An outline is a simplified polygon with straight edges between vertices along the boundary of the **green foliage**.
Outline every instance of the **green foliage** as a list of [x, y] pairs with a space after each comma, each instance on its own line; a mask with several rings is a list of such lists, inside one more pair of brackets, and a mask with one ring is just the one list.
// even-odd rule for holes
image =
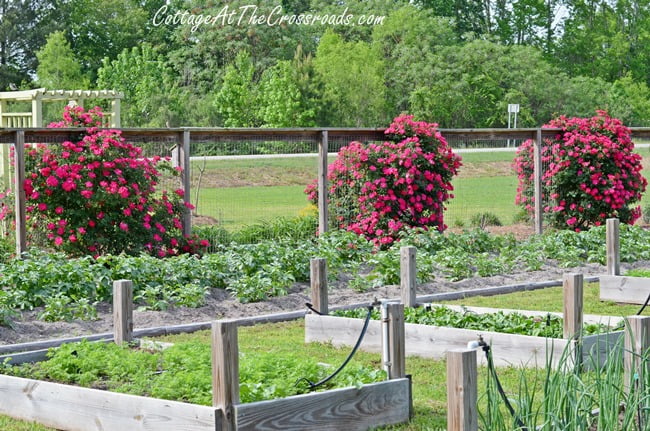
[[[416, 308], [405, 308], [405, 322], [417, 324], [465, 329], [554, 338], [563, 338], [563, 322], [561, 318], [550, 314], [543, 318], [526, 316], [519, 313], [505, 313], [500, 311], [495, 313], [479, 314], [467, 310], [461, 311], [456, 311], [444, 306], [425, 306]], [[345, 317], [362, 318], [366, 316], [366, 309], [360, 308], [359, 309], [334, 311], [333, 315]], [[602, 332], [607, 329], [602, 325], [587, 324], [583, 328], [583, 334], [588, 335]], [[376, 308], [370, 316], [375, 320], [381, 318]]]
[[[211, 349], [208, 343], [191, 342], [179, 343], [161, 351], [152, 351], [120, 346], [110, 343], [94, 343], [83, 341], [79, 343], [66, 344], [49, 352], [47, 361], [16, 367], [0, 365], [0, 369], [3, 373], [109, 390], [119, 392], [142, 395], [203, 405], [212, 405]], [[301, 377], [316, 382], [333, 372], [332, 366], [317, 363], [311, 358], [291, 356], [270, 352], [241, 352], [239, 361], [240, 401], [245, 403], [285, 397], [308, 392], [308, 385], [303, 381], [296, 383]], [[325, 390], [338, 387], [359, 386], [385, 379], [385, 372], [361, 365], [349, 365], [336, 378], [320, 389]]]
[[262, 127], [280, 128], [285, 127], [309, 127], [314, 126], [315, 110], [307, 105], [307, 101], [301, 91], [299, 72], [291, 61], [280, 61], [274, 66], [263, 72], [259, 87], [259, 116], [262, 122]]
[[474, 214], [470, 219], [470, 225], [474, 227], [484, 228], [488, 226], [503, 226], [498, 216], [493, 213], [489, 212]]
[[215, 104], [217, 110], [223, 118], [223, 124], [227, 127], [250, 127], [260, 125], [256, 115], [257, 103], [257, 90], [254, 84], [253, 78], [255, 71], [249, 52], [241, 51], [234, 60], [234, 63], [227, 66], [221, 87], [216, 95]]
[[345, 42], [342, 37], [328, 29], [320, 40], [314, 63], [318, 78], [323, 84], [323, 101], [326, 111], [327, 123], [331, 125], [360, 127], [377, 126], [384, 124], [387, 118], [385, 114], [385, 92], [383, 78], [383, 70], [384, 64], [377, 50], [367, 43], [361, 41], [357, 42]]
[[177, 125], [183, 107], [179, 90], [176, 85], [173, 71], [166, 63], [166, 58], [162, 55], [157, 53], [151, 45], [146, 43], [136, 47], [125, 49], [112, 60], [106, 56], [102, 61], [102, 66], [98, 71], [97, 85], [101, 88], [111, 89], [124, 92], [124, 99], [121, 110], [122, 125], [126, 127], [163, 127], [169, 124]]
[[80, 89], [87, 89], [90, 84], [88, 78], [84, 76], [81, 70], [81, 66], [63, 32], [59, 31], [53, 33], [48, 36], [47, 42], [43, 48], [36, 53], [39, 64], [37, 70], [38, 80], [40, 85], [47, 88], [56, 90], [61, 89], [67, 90]]

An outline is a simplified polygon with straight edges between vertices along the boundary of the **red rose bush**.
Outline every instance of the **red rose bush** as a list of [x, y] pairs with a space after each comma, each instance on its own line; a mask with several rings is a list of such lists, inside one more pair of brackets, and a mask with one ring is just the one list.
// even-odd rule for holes
[[[455, 154], [437, 129], [437, 124], [414, 121], [411, 115], [403, 115], [396, 118], [385, 132], [387, 138], [386, 142], [365, 144], [358, 142], [353, 142], [341, 149], [336, 160], [328, 168], [329, 194], [329, 206], [332, 216], [339, 227], [364, 236], [377, 244], [386, 246], [396, 241], [399, 233], [409, 228], [418, 227], [427, 229], [431, 227], [443, 231], [446, 227], [443, 220], [444, 203], [453, 197], [451, 180], [461, 165], [460, 157]], [[317, 202], [317, 183], [313, 182], [305, 190], [311, 202]]]
[[[624, 223], [633, 224], [641, 215], [640, 207], [634, 204], [640, 201], [648, 183], [642, 175], [642, 157], [634, 152], [634, 145], [630, 137], [630, 130], [617, 119], [610, 117], [605, 111], [598, 111], [596, 116], [589, 118], [568, 118], [561, 116], [543, 127], [563, 129], [554, 138], [544, 140], [541, 147], [542, 164], [544, 168], [542, 176], [542, 191], [545, 219], [551, 226], [560, 229], [570, 229], [578, 231], [603, 224], [607, 218], [616, 217]], [[519, 178], [516, 201], [530, 213], [534, 211], [534, 143], [530, 140], [523, 143], [518, 150], [514, 165]]]

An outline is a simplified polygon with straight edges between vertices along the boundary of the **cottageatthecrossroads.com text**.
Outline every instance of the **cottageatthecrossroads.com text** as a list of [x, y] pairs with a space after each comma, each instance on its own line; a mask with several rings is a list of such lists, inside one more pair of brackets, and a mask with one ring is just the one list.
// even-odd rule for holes
[[320, 14], [307, 12], [298, 14], [285, 14], [282, 7], [278, 5], [269, 12], [261, 12], [259, 7], [255, 5], [246, 5], [234, 8], [226, 5], [214, 15], [206, 14], [196, 14], [186, 10], [182, 11], [170, 12], [168, 5], [164, 5], [158, 9], [153, 18], [153, 26], [168, 25], [190, 25], [190, 32], [194, 32], [201, 26], [240, 26], [263, 25], [271, 26], [286, 25], [383, 25], [384, 16], [368, 15], [359, 15], [355, 18], [354, 14], [348, 12], [348, 8], [338, 14]]

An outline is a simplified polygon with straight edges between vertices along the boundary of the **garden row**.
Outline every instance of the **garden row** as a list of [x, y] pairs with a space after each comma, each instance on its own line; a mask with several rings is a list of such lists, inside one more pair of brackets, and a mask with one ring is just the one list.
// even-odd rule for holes
[[[346, 274], [351, 275], [349, 287], [363, 291], [376, 287], [399, 284], [399, 249], [398, 245], [379, 251], [369, 242], [353, 233], [336, 231], [326, 233], [316, 238], [290, 237], [250, 244], [214, 245], [210, 253], [201, 257], [184, 255], [161, 260], [148, 256], [111, 256], [75, 258], [71, 259], [61, 254], [33, 252], [24, 259], [17, 259], [6, 256], [0, 264], [0, 324], [9, 325], [17, 310], [28, 310], [40, 307], [41, 319], [58, 320], [95, 317], [95, 303], [110, 301], [112, 279], [131, 279], [136, 286], [135, 301], [139, 306], [159, 310], [173, 305], [194, 307], [202, 305], [211, 288], [227, 289], [242, 302], [259, 301], [272, 296], [284, 295], [295, 282], [306, 282], [309, 278], [309, 260], [316, 256], [327, 259], [331, 278]], [[560, 231], [517, 241], [510, 235], [500, 236], [477, 230], [460, 234], [429, 232], [414, 229], [401, 239], [399, 246], [416, 246], [418, 251], [417, 283], [427, 283], [440, 276], [452, 280], [541, 269], [548, 261], [563, 267], [573, 267], [589, 262], [606, 264], [605, 226], [582, 232]], [[621, 241], [620, 260], [627, 261], [650, 260], [650, 232], [637, 227], [624, 225], [620, 229]]]

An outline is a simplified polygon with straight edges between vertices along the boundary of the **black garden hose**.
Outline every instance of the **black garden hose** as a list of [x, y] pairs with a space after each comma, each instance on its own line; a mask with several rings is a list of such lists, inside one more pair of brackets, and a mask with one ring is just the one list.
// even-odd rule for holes
[[[358, 339], [352, 350], [348, 356], [342, 364], [332, 374], [325, 378], [315, 383], [304, 377], [301, 378], [296, 381], [296, 386], [302, 381], [307, 382], [309, 386], [309, 390], [312, 390], [328, 382], [334, 378], [340, 371], [342, 371], [352, 358], [358, 349], [366, 333], [374, 306], [375, 305], [368, 305], [367, 308], [367, 313], [364, 324]], [[307, 304], [307, 306], [310, 310], [312, 309], [311, 304]], [[321, 314], [314, 310], [317, 314]]]

